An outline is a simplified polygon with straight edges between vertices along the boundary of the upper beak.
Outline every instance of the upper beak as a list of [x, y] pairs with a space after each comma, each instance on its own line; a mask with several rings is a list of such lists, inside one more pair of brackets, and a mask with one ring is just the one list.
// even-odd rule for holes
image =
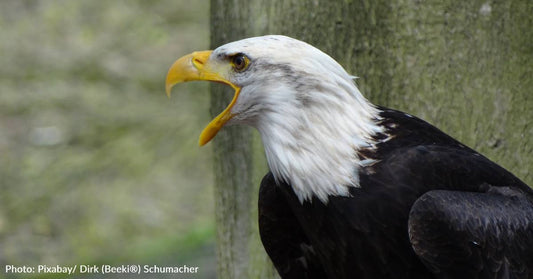
[[218, 72], [215, 68], [223, 69], [223, 67], [215, 67], [209, 63], [209, 58], [212, 52], [213, 51], [202, 51], [191, 53], [180, 58], [171, 66], [167, 74], [166, 81], [166, 94], [170, 97], [171, 90], [174, 85], [182, 82], [202, 80], [220, 82], [228, 85], [235, 89], [235, 94], [231, 102], [226, 109], [210, 122], [203, 131], [200, 136], [199, 143], [202, 146], [209, 142], [218, 132], [224, 125], [228, 121], [234, 116], [231, 112], [231, 109], [234, 105], [238, 97], [240, 90], [240, 88], [226, 79], [222, 74]]

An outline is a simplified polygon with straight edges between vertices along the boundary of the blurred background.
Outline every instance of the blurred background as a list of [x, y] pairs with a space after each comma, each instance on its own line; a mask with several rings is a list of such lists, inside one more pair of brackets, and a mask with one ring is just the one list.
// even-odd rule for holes
[[[33, 1], [0, 1], [0, 267], [7, 265], [19, 266], [93, 264], [150, 264], [199, 266], [199, 273], [178, 278], [213, 278], [215, 268], [212, 171], [209, 146], [199, 149], [197, 142], [201, 129], [209, 122], [207, 83], [183, 84], [170, 100], [164, 95], [164, 79], [168, 68], [175, 59], [194, 50], [208, 49], [208, 0], [188, 1], [184, 0], [72, 1], [67, 0]], [[7, 274], [2, 270], [0, 278], [27, 278], [28, 275]]]

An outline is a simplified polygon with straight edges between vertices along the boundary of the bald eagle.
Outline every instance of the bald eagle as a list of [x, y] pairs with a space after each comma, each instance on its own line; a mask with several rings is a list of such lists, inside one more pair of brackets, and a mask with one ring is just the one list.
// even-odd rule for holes
[[167, 95], [176, 83], [195, 80], [206, 80], [227, 84], [236, 90], [230, 105], [205, 128], [200, 137], [200, 146], [209, 142], [224, 125], [247, 124], [256, 128], [261, 136], [270, 171], [262, 180], [259, 196], [259, 223], [261, 240], [281, 278], [533, 278], [533, 190], [508, 171], [424, 121], [408, 114], [372, 104], [360, 93], [351, 76], [331, 57], [309, 44], [284, 36], [272, 35], [245, 39], [224, 45], [212, 51], [195, 52], [179, 59], [171, 66], [166, 79]]

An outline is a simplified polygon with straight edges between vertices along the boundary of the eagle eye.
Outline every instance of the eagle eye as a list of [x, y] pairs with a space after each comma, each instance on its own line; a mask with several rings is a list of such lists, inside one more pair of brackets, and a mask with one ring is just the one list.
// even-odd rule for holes
[[240, 53], [238, 53], [231, 58], [231, 62], [235, 70], [239, 72], [246, 70], [248, 66], [250, 61], [249, 60], [244, 54]]

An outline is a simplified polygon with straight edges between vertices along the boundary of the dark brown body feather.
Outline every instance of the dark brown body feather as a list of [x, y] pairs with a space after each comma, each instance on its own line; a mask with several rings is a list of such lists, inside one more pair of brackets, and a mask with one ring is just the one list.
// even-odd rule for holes
[[266, 250], [282, 278], [533, 278], [533, 191], [514, 175], [420, 119], [395, 111], [382, 108], [381, 118], [387, 134], [377, 135], [377, 140], [382, 140], [374, 149], [360, 150], [359, 156], [377, 161], [359, 170], [360, 188], [351, 188], [351, 197], [330, 197], [326, 205], [316, 198], [301, 204], [289, 184], [276, 182], [271, 173], [267, 174], [262, 181], [259, 199], [259, 222], [261, 237]]

